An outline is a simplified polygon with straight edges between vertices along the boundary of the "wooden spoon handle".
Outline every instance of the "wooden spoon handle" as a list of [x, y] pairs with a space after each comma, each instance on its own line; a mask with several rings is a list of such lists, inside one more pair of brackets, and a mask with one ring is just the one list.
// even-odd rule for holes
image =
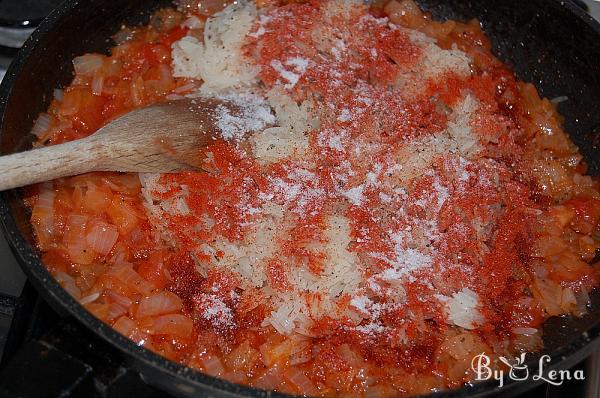
[[94, 143], [90, 140], [84, 139], [27, 151], [0, 157], [0, 191], [1, 191], [67, 176], [76, 175], [92, 171], [96, 168], [97, 159], [94, 155]]

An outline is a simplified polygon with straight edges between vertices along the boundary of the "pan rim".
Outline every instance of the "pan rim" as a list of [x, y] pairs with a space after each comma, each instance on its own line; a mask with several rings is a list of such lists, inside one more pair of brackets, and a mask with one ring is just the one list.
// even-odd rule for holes
[[[182, 378], [197, 389], [207, 389], [213, 392], [252, 397], [294, 397], [290, 395], [232, 383], [203, 373], [183, 365], [171, 361], [135, 343], [92, 315], [60, 286], [43, 264], [35, 249], [29, 244], [19, 232], [14, 218], [10, 209], [8, 196], [11, 192], [1, 192], [0, 197], [0, 222], [2, 231], [20, 266], [41, 295], [55, 306], [59, 306], [97, 335], [126, 355], [131, 357], [156, 371], [164, 372], [172, 379]], [[0, 138], [4, 122], [5, 110], [15, 82], [26, 63], [43, 37], [53, 30], [57, 22], [67, 15], [80, 4], [81, 0], [66, 0], [47, 17], [25, 43], [8, 69], [0, 87]], [[513, 395], [531, 388], [542, 382], [505, 380], [504, 387], [500, 388], [495, 381], [491, 380], [461, 387], [461, 388], [436, 392], [420, 396], [433, 398], [438, 397], [452, 398], [481, 396], [500, 393]], [[556, 369], [568, 363], [574, 364], [600, 344], [600, 324], [597, 324], [572, 343], [552, 353], [558, 359], [548, 365], [547, 370]], [[585, 23], [600, 37], [600, 23], [570, 0], [551, 0], [558, 6], [573, 14]], [[165, 384], [151, 380], [145, 380], [150, 384], [160, 388], [166, 388]], [[137, 370], [143, 375], [144, 371], [134, 364]], [[537, 368], [533, 362], [531, 369]]]

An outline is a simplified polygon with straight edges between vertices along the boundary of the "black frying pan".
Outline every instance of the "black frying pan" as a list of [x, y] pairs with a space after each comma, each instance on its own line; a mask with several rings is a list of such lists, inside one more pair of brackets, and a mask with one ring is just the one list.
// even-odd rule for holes
[[[560, 105], [559, 110], [565, 117], [566, 129], [580, 149], [589, 165], [591, 174], [600, 175], [599, 139], [593, 132], [600, 128], [600, 25], [569, 0], [421, 0], [420, 4], [437, 18], [467, 19], [478, 18], [493, 41], [495, 50], [500, 58], [512, 65], [521, 80], [533, 82], [545, 97], [567, 96], [569, 100]], [[6, 154], [26, 149], [32, 143], [28, 134], [38, 114], [46, 110], [55, 87], [68, 85], [72, 78], [72, 57], [86, 53], [105, 51], [113, 45], [108, 38], [124, 24], [141, 24], [157, 7], [170, 5], [167, 0], [66, 0], [37, 30], [21, 50], [0, 87], [0, 152]], [[24, 271], [42, 295], [63, 315], [72, 316], [122, 351], [147, 382], [178, 396], [282, 396], [251, 388], [240, 386], [208, 376], [171, 362], [136, 345], [88, 313], [54, 280], [40, 261], [29, 222], [30, 213], [23, 203], [20, 190], [1, 193], [0, 216], [4, 232]], [[545, 352], [552, 356], [552, 362], [546, 368], [567, 369], [598, 348], [597, 338], [600, 334], [600, 293], [596, 292], [591, 295], [593, 304], [588, 315], [580, 319], [565, 317], [549, 319], [544, 328]], [[495, 394], [512, 395], [534, 386], [533, 381], [517, 382], [506, 380], [502, 389], [493, 381], [433, 395], [448, 397], [481, 397]], [[529, 364], [531, 372], [537, 373], [537, 360]]]

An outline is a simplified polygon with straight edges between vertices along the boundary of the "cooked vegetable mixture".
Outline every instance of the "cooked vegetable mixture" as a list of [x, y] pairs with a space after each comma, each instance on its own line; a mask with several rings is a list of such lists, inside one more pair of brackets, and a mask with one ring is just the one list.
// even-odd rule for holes
[[48, 112], [39, 117], [33, 130], [41, 146], [83, 138], [119, 115], [151, 103], [188, 97], [216, 97], [236, 103], [240, 113], [218, 108], [215, 115], [223, 137], [208, 148], [203, 171], [166, 174], [93, 173], [42, 184], [29, 190], [32, 221], [44, 262], [59, 282], [93, 314], [142, 346], [207, 374], [264, 389], [313, 396], [403, 396], [456, 387], [473, 380], [471, 357], [485, 351], [492, 359], [541, 349], [541, 326], [551, 315], [583, 315], [599, 275], [592, 263], [599, 245], [600, 197], [598, 182], [589, 177], [577, 148], [564, 133], [554, 102], [540, 98], [534, 86], [517, 80], [509, 68], [494, 57], [478, 22], [435, 21], [411, 0], [394, 0], [369, 6], [357, 1], [240, 0], [224, 8], [223, 1], [184, 1], [173, 9], [159, 10], [145, 27], [127, 28], [117, 34], [110, 55], [88, 54], [75, 58], [73, 84], [57, 91]]

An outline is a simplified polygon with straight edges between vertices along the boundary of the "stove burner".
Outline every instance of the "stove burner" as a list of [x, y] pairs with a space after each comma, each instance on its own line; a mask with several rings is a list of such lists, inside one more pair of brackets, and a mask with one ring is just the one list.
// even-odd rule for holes
[[0, 0], [0, 46], [14, 48], [20, 48], [25, 41], [42, 20], [48, 14], [61, 3], [61, 0]]
[[63, 1], [61, 0], [0, 0], [0, 26], [14, 28], [28, 28], [35, 27], [55, 8]]
[[95, 397], [115, 398], [120, 397], [159, 398], [170, 398], [171, 396], [156, 390], [146, 384], [137, 373], [128, 365], [119, 351], [95, 335], [73, 318], [62, 318], [39, 297], [33, 287], [27, 283], [20, 297], [16, 298], [0, 295], [0, 327], [12, 320], [12, 325], [8, 331], [0, 329], [0, 344], [2, 336], [6, 342], [0, 363], [0, 396], [10, 398], [62, 397], [66, 398]]

